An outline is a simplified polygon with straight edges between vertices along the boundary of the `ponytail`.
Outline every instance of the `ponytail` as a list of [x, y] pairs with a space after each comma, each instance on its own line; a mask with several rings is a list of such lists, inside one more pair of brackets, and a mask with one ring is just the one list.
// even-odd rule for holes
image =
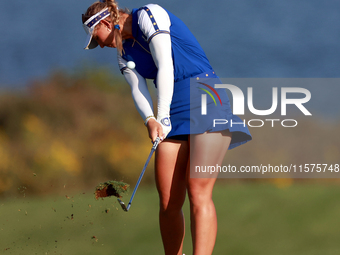
[[119, 24], [120, 16], [118, 5], [118, 3], [114, 0], [102, 0], [100, 1], [106, 3], [106, 5], [110, 13], [110, 17], [112, 22], [114, 26], [114, 35], [117, 49], [120, 55], [122, 55], [123, 48], [122, 43], [122, 37], [120, 32], [120, 28], [118, 24]]

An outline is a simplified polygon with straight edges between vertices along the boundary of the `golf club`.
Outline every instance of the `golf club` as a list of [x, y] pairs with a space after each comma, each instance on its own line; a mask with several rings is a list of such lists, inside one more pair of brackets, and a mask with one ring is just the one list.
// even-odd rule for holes
[[127, 206], [124, 203], [121, 199], [117, 198], [118, 201], [124, 211], [128, 212], [131, 206], [132, 201], [139, 185], [147, 167], [150, 160], [160, 141], [160, 139], [161, 138], [157, 137], [151, 149], [151, 151], [149, 155], [142, 171], [135, 186], [135, 187], [129, 202]]

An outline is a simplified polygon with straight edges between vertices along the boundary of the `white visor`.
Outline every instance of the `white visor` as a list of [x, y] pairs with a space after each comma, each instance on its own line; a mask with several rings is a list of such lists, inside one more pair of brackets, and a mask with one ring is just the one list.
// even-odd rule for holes
[[91, 17], [84, 23], [83, 22], [83, 27], [85, 31], [87, 34], [86, 43], [85, 41], [84, 49], [92, 49], [98, 46], [98, 45], [97, 41], [92, 38], [93, 36], [93, 32], [95, 28], [95, 27], [100, 21], [104, 19], [110, 15], [108, 8], [106, 8]]

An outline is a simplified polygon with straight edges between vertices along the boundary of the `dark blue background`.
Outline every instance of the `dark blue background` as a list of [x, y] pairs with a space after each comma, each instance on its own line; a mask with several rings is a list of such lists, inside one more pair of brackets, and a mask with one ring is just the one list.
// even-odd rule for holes
[[[340, 8], [340, 1], [330, 0], [321, 1], [317, 0], [262, 0], [256, 1], [250, 0], [180, 1], [171, 1], [159, 0], [158, 3], [178, 16], [187, 24], [203, 47], [212, 65], [220, 77], [301, 77], [340, 77], [340, 16], [338, 12]], [[112, 71], [118, 73], [115, 49], [97, 49], [90, 51], [83, 50], [85, 35], [81, 21], [81, 15], [92, 2], [88, 0], [29, 1], [0, 1], [0, 26], [1, 30], [0, 43], [0, 87], [17, 87], [24, 86], [29, 80], [46, 76], [54, 69], [60, 69], [71, 70], [80, 65], [95, 63], [102, 65], [112, 65]], [[120, 6], [133, 9], [149, 2], [133, 0], [119, 1]]]

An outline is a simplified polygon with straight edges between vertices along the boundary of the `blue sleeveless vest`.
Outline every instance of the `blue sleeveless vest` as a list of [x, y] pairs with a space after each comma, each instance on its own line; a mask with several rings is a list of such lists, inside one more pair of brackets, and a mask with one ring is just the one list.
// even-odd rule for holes
[[[174, 69], [174, 81], [177, 82], [212, 69], [212, 68], [203, 50], [194, 36], [183, 22], [173, 14], [166, 10], [171, 20], [170, 32], [172, 47], [172, 54]], [[136, 69], [140, 75], [147, 79], [157, 79], [157, 67], [156, 67], [152, 57], [147, 39], [139, 27], [137, 18], [137, 12], [141, 9], [147, 9], [145, 6], [141, 8], [132, 10], [132, 18], [133, 22], [132, 29], [132, 33], [135, 40], [131, 39], [126, 40], [123, 44], [124, 51], [122, 57], [128, 61], [134, 61], [136, 65]], [[149, 18], [153, 14], [148, 10]], [[154, 23], [155, 29], [158, 25]]]

